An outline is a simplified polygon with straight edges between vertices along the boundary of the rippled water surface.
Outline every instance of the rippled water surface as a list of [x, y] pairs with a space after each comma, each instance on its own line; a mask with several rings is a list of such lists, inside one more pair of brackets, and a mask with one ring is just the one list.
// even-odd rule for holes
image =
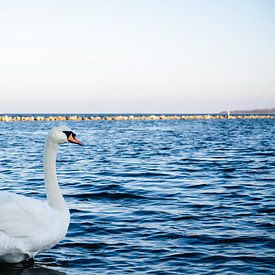
[[[47, 274], [247, 274], [275, 274], [274, 240], [275, 230], [274, 209], [275, 155], [275, 135], [274, 120], [258, 120], [160, 121], [83, 121], [67, 123], [84, 143], [85, 147], [69, 144], [62, 145], [59, 150], [57, 160], [58, 178], [67, 202], [71, 210], [71, 222], [67, 236], [63, 241], [52, 249], [37, 256], [34, 267], [1, 266], [2, 274]], [[61, 123], [55, 122], [13, 122], [0, 124], [0, 190], [8, 190], [45, 200], [43, 181], [43, 144], [48, 130]]]

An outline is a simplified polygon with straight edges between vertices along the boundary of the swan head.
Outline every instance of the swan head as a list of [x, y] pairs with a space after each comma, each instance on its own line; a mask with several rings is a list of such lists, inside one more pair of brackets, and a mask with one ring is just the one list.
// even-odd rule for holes
[[69, 127], [65, 126], [60, 126], [52, 129], [48, 134], [48, 139], [58, 144], [62, 144], [68, 142], [74, 143], [80, 145], [84, 145], [83, 143], [76, 138], [76, 135]]

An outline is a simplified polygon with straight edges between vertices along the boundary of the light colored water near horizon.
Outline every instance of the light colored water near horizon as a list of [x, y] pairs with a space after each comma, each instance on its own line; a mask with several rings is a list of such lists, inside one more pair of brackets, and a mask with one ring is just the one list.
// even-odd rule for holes
[[[84, 147], [68, 144], [60, 146], [57, 161], [58, 178], [66, 200], [71, 210], [71, 224], [66, 238], [54, 248], [37, 256], [34, 267], [0, 266], [2, 274], [19, 274], [23, 272], [45, 274], [161, 274], [271, 274], [275, 272], [274, 266], [275, 226], [274, 220], [275, 146], [275, 130], [273, 120], [257, 120], [157, 121], [88, 121], [66, 122], [84, 143]], [[49, 129], [64, 122], [37, 122], [22, 122], [0, 123], [0, 190], [7, 190], [45, 200], [43, 181], [43, 149], [45, 137]]]

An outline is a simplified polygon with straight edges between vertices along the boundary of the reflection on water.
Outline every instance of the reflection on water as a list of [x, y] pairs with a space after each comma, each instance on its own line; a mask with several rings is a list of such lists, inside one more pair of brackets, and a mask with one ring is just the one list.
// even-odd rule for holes
[[65, 275], [66, 273], [61, 271], [55, 270], [54, 269], [43, 266], [40, 266], [40, 265], [36, 263], [32, 266], [25, 266], [22, 264], [0, 264], [0, 274], [3, 275], [23, 275], [21, 274], [28, 275], [32, 275], [36, 274], [45, 275]]

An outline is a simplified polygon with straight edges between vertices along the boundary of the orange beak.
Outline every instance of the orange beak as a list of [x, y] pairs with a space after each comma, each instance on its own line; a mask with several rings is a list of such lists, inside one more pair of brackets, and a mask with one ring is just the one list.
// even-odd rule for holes
[[69, 138], [68, 136], [68, 141], [72, 143], [78, 144], [79, 145], [83, 145], [81, 146], [85, 145], [79, 140], [75, 137], [74, 138], [73, 134], [70, 134]]

